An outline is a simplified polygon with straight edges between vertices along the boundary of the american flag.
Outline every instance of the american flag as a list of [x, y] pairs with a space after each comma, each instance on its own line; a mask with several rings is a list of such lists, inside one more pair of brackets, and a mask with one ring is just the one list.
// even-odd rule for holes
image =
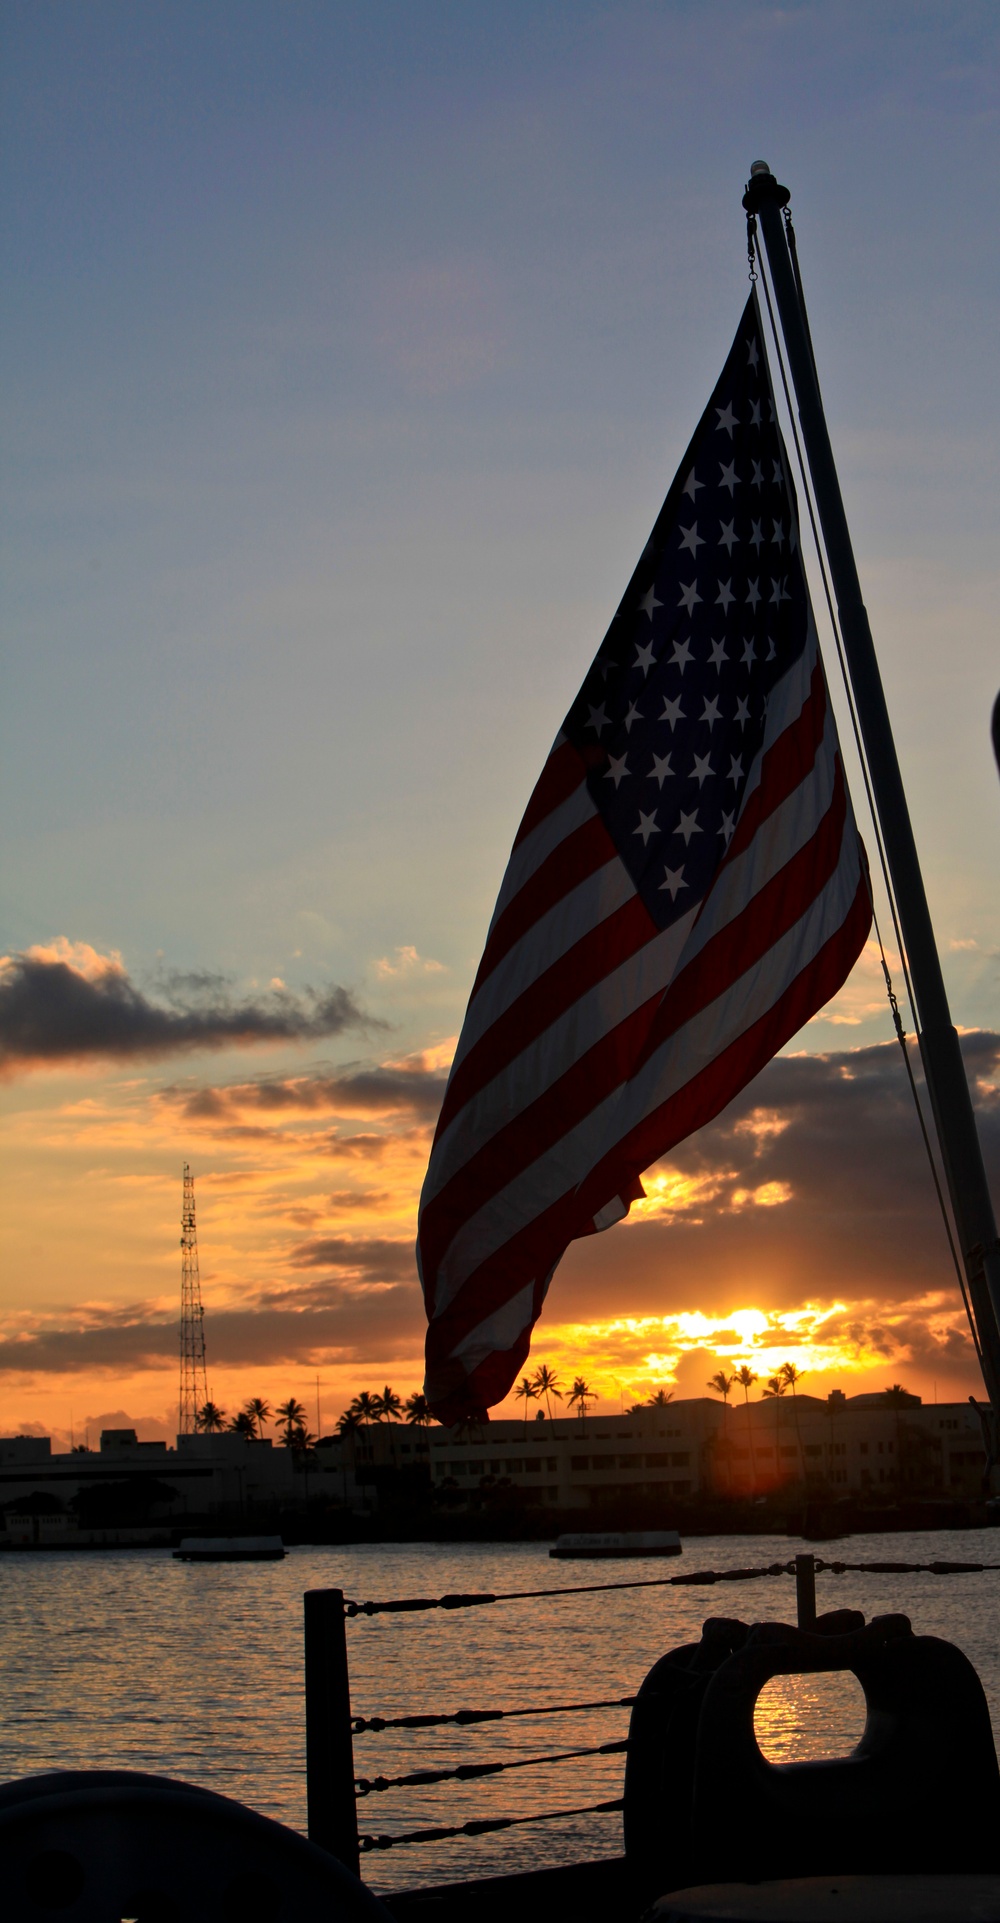
[[641, 1173], [722, 1108], [841, 986], [866, 941], [871, 917], [867, 864], [853, 818], [799, 549], [793, 491], [777, 422], [756, 298], [752, 292], [723, 371], [602, 646], [557, 737], [519, 827], [466, 1013], [422, 1190], [417, 1251], [428, 1319], [426, 1396], [445, 1422], [480, 1413], [506, 1395], [523, 1365], [555, 1266], [573, 1238], [610, 1226], [642, 1195]]

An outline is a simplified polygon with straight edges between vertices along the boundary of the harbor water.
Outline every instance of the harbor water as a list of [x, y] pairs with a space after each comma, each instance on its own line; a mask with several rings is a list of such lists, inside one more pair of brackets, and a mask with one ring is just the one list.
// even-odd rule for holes
[[[304, 1831], [305, 1799], [302, 1596], [307, 1588], [336, 1586], [354, 1600], [561, 1587], [784, 1562], [806, 1548], [840, 1561], [1000, 1561], [1000, 1536], [988, 1530], [845, 1538], [819, 1547], [780, 1536], [687, 1540], [682, 1561], [552, 1562], [545, 1544], [393, 1545], [294, 1549], [280, 1564], [183, 1565], [162, 1550], [9, 1552], [0, 1557], [0, 1650], [3, 1658], [0, 1781], [60, 1768], [127, 1768], [161, 1773], [205, 1785]], [[780, 1577], [713, 1588], [647, 1588], [503, 1603], [469, 1610], [356, 1619], [347, 1623], [353, 1711], [366, 1717], [491, 1708], [531, 1708], [631, 1695], [662, 1652], [696, 1638], [707, 1615], [795, 1621], [794, 1582]], [[545, 1764], [475, 1781], [373, 1793], [359, 1802], [359, 1829], [372, 1836], [578, 1807], [620, 1795], [624, 1757], [616, 1755]], [[818, 1608], [857, 1607], [867, 1616], [903, 1611], [917, 1630], [958, 1643], [977, 1668], [1000, 1734], [1000, 1573], [947, 1577], [853, 1574], [818, 1576]], [[621, 1740], [627, 1732], [628, 1710], [620, 1707], [472, 1726], [362, 1734], [355, 1738], [356, 1775], [369, 1779], [480, 1762], [512, 1761]], [[364, 1856], [361, 1872], [374, 1888], [386, 1891], [620, 1853], [620, 1814], [565, 1817], [479, 1837], [400, 1846]], [[773, 1761], [845, 1754], [860, 1735], [862, 1698], [852, 1678], [813, 1677], [777, 1682], [758, 1705], [757, 1738]]]

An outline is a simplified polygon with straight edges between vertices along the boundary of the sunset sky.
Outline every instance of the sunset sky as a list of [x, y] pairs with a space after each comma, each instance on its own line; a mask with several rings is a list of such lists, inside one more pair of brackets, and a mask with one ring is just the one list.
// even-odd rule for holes
[[[156, 1436], [175, 1431], [182, 1163], [194, 1169], [211, 1387], [218, 1403], [298, 1394], [327, 1429], [357, 1389], [420, 1386], [423, 1316], [413, 1257], [416, 1203], [445, 1077], [513, 834], [548, 747], [600, 641], [727, 352], [747, 292], [742, 186], [758, 153], [791, 188], [820, 376], [953, 1006], [976, 1090], [991, 1178], [1000, 1178], [1000, 795], [987, 726], [1000, 675], [998, 592], [1000, 18], [991, 4], [614, 4], [175, 0], [2, 0], [4, 639], [0, 788], [0, 1066], [5, 1119], [0, 1431], [83, 1435], [113, 1418]], [[716, 1122], [654, 1169], [630, 1221], [571, 1250], [553, 1284], [532, 1357], [594, 1382], [608, 1411], [665, 1383], [690, 1396], [723, 1363], [797, 1361], [814, 1394], [904, 1383], [927, 1398], [965, 1396], [979, 1385], [872, 946], [839, 996]]]

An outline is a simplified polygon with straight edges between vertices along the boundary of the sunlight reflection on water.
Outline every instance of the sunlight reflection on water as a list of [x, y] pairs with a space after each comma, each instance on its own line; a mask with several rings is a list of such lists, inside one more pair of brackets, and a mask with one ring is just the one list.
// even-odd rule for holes
[[760, 1750], [768, 1762], [779, 1763], [834, 1759], [847, 1756], [858, 1744], [865, 1726], [865, 1697], [860, 1685], [852, 1673], [841, 1673], [775, 1677], [763, 1688], [755, 1706], [754, 1731]]
[[[418, 1545], [295, 1549], [282, 1564], [200, 1566], [175, 1563], [164, 1551], [7, 1553], [0, 1558], [4, 1671], [0, 1741], [0, 1780], [59, 1767], [118, 1767], [149, 1770], [201, 1782], [300, 1828], [305, 1827], [302, 1593], [308, 1587], [339, 1586], [356, 1599], [557, 1586], [667, 1574], [663, 1564], [555, 1565], [543, 1545]], [[662, 1652], [696, 1638], [709, 1614], [793, 1620], [795, 1587], [787, 1577], [717, 1589], [639, 1589], [421, 1616], [362, 1619], [348, 1624], [353, 1706], [363, 1716], [535, 1704], [630, 1695]], [[384, 1832], [591, 1803], [621, 1794], [621, 1755], [518, 1771], [490, 1780], [371, 1796], [359, 1805], [362, 1830]], [[917, 1629], [958, 1642], [979, 1671], [995, 1716], [1000, 1699], [996, 1577], [825, 1576], [818, 1581], [819, 1608], [855, 1606], [867, 1616], [904, 1609]], [[622, 1849], [619, 1815], [579, 1818], [367, 1857], [364, 1872], [375, 1888], [395, 1888], [616, 1854]], [[359, 1736], [355, 1748], [357, 1774], [372, 1777], [600, 1744], [625, 1737], [629, 1712], [613, 1708], [560, 1718]], [[774, 1760], [847, 1751], [857, 1737], [848, 1684], [817, 1676], [765, 1704], [767, 1752]], [[831, 1553], [846, 1560], [994, 1560], [991, 1531], [839, 1540]], [[786, 1561], [805, 1545], [785, 1537], [692, 1539], [685, 1546], [684, 1569], [733, 1567]]]

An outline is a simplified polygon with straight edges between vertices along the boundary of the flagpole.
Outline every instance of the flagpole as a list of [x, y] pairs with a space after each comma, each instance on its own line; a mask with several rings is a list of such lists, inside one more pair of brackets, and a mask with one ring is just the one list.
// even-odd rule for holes
[[864, 747], [912, 981], [920, 1050], [968, 1282], [994, 1421], [1000, 1420], [1000, 1245], [968, 1083], [946, 992], [867, 612], [864, 603], [820, 392], [804, 306], [794, 272], [782, 213], [790, 197], [763, 162], [755, 162], [742, 205], [760, 224], [770, 269], [826, 551]]

